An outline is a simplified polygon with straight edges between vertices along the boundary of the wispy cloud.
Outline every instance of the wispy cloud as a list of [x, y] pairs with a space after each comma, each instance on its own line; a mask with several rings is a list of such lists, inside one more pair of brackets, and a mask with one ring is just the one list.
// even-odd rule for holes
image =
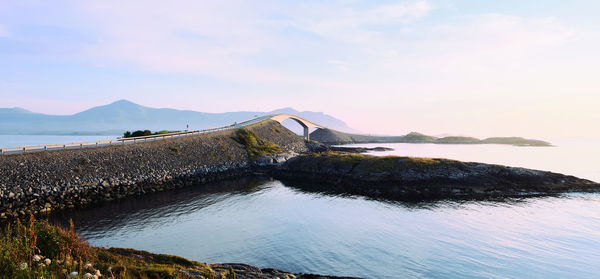
[[581, 35], [581, 31], [566, 26], [553, 18], [524, 18], [515, 16], [495, 14], [460, 17], [457, 22], [438, 25], [424, 29], [428, 36], [422, 39], [418, 39], [410, 42], [404, 48], [419, 49], [427, 57], [420, 57], [417, 65], [421, 65], [431, 70], [446, 72], [480, 71], [484, 69], [502, 70], [502, 68], [520, 65], [530, 58], [550, 52], [570, 42], [578, 39]]
[[[363, 44], [384, 45], [375, 41], [385, 37], [386, 28], [395, 28], [407, 22], [426, 16], [433, 6], [425, 1], [413, 1], [390, 5], [375, 5], [365, 10], [346, 4], [327, 2], [316, 4], [293, 4], [285, 9], [274, 3], [263, 5], [241, 1], [214, 2], [178, 1], [166, 5], [161, 1], [148, 1], [141, 10], [137, 4], [127, 3], [119, 4], [119, 9], [115, 9], [113, 4], [103, 1], [79, 3], [79, 10], [85, 17], [88, 26], [99, 39], [83, 48], [83, 55], [102, 65], [113, 63], [133, 66], [152, 71], [198, 74], [219, 79], [252, 82], [306, 83], [315, 85], [340, 84], [328, 79], [292, 69], [282, 69], [277, 65], [264, 65], [262, 56], [276, 55], [272, 51], [279, 52], [284, 60], [293, 60], [296, 55], [305, 56], [317, 62], [327, 63], [331, 60], [341, 60], [337, 58], [320, 58], [319, 48], [331, 48], [336, 46], [314, 42], [309, 38], [299, 38], [302, 42], [310, 45], [314, 48], [303, 49], [289, 42], [284, 30], [291, 27], [334, 40], [339, 40], [344, 44]], [[349, 63], [335, 63], [337, 71], [348, 72]], [[354, 50], [342, 44], [336, 47]]]
[[337, 6], [331, 6], [323, 3], [311, 4], [307, 4], [297, 13], [292, 13], [293, 23], [296, 27], [319, 35], [327, 38], [340, 40], [348, 42], [361, 43], [367, 42], [378, 36], [382, 36], [386, 33], [384, 30], [390, 28], [398, 28], [399, 25], [426, 16], [434, 7], [426, 1], [415, 1], [388, 5], [380, 5], [364, 9], [360, 9], [345, 5]]

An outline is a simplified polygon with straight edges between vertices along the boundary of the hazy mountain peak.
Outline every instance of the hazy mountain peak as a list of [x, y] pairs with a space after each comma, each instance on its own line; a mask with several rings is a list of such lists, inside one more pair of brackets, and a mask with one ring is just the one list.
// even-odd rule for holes
[[[105, 105], [97, 106], [72, 115], [56, 116], [32, 113], [23, 109], [0, 109], [0, 133], [24, 134], [29, 133], [59, 134], [72, 133], [98, 133], [102, 132], [118, 134], [126, 130], [148, 129], [153, 130], [168, 130], [201, 129], [222, 126], [251, 119], [257, 115], [283, 113], [298, 115], [311, 121], [333, 129], [350, 132], [355, 132], [342, 121], [332, 116], [319, 112], [304, 111], [300, 112], [291, 107], [287, 107], [270, 112], [259, 112], [245, 111], [214, 113], [205, 113], [196, 111], [146, 107], [127, 100], [123, 99]], [[287, 126], [283, 125], [291, 129], [302, 129], [296, 122]], [[24, 111], [29, 113], [26, 118]]]
[[130, 101], [125, 99], [121, 99], [104, 106], [119, 107], [143, 107], [143, 106]]
[[15, 107], [11, 108], [3, 108], [1, 109], [7, 112], [20, 113], [32, 113], [32, 112], [23, 108], [19, 107]]
[[299, 112], [299, 111], [291, 107], [284, 107], [286, 108], [282, 108], [271, 111], [271, 113], [283, 113], [294, 114]]

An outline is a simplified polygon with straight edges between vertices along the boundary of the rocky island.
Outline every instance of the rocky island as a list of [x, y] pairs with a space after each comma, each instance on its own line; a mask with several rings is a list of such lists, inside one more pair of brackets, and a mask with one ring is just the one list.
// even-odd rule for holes
[[[600, 190], [600, 184], [591, 181], [557, 173], [498, 165], [433, 158], [421, 158], [390, 156], [380, 157], [357, 154], [334, 152], [328, 152], [295, 157], [273, 168], [271, 172], [276, 178], [292, 180], [289, 184], [297, 187], [317, 190], [360, 195], [397, 200], [412, 199], [482, 198], [509, 197], [518, 197], [579, 191], [583, 192]], [[321, 184], [309, 183], [316, 181], [330, 185], [324, 188], [314, 189]]]

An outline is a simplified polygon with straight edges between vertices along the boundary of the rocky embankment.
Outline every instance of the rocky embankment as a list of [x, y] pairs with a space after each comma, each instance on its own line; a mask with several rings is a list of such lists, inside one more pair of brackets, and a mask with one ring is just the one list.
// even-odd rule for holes
[[[273, 173], [276, 177], [289, 180], [290, 185], [311, 190], [364, 195], [372, 197], [380, 197], [394, 199], [409, 199], [452, 198], [471, 198], [510, 197], [559, 193], [573, 191], [600, 191], [600, 184], [587, 180], [551, 172], [489, 164], [439, 159], [403, 157], [378, 157], [355, 154], [335, 154], [329, 153], [295, 157], [273, 169]], [[328, 186], [318, 186], [323, 184], [304, 183], [308, 181], [324, 182]]]
[[[58, 209], [78, 207], [97, 202], [164, 190], [251, 174], [251, 165], [255, 158], [250, 158], [244, 144], [240, 142], [235, 130], [223, 132], [143, 143], [74, 150], [63, 150], [4, 156], [0, 156], [0, 219], [47, 212]], [[288, 154], [303, 153], [308, 151], [307, 143], [301, 138], [274, 121], [266, 121], [246, 127], [259, 137], [267, 139], [281, 148], [281, 152]], [[290, 155], [278, 155], [277, 161], [286, 160]], [[271, 156], [265, 156], [264, 161], [271, 160]]]

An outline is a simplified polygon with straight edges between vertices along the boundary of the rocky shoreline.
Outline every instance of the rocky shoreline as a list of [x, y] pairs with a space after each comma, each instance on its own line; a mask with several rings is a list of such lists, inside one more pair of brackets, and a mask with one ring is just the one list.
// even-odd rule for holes
[[[33, 214], [45, 213], [66, 208], [75, 208], [129, 196], [166, 190], [236, 177], [251, 175], [253, 159], [249, 157], [243, 144], [238, 142], [234, 131], [223, 132], [144, 143], [75, 150], [62, 150], [4, 156], [0, 156], [0, 220], [26, 216]], [[263, 138], [267, 138], [291, 154], [308, 152], [307, 142], [274, 121], [266, 121], [252, 125], [248, 129]], [[291, 156], [279, 155], [277, 160], [285, 160]], [[272, 162], [270, 157], [266, 161]]]

